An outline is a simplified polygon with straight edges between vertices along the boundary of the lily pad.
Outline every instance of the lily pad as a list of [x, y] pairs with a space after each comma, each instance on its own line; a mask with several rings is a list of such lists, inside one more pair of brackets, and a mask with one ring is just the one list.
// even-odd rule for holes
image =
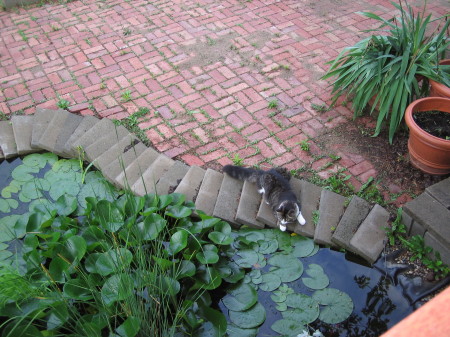
[[267, 273], [262, 275], [262, 281], [259, 285], [259, 289], [269, 292], [274, 290], [278, 288], [281, 284], [281, 280], [279, 276], [275, 274], [271, 273]]
[[258, 332], [258, 330], [256, 329], [244, 329], [237, 327], [236, 326], [232, 324], [228, 324], [227, 329], [227, 336], [234, 337], [256, 337]]
[[275, 239], [272, 239], [268, 240], [262, 240], [258, 241], [258, 243], [259, 247], [258, 252], [262, 254], [271, 254], [277, 251], [278, 247], [278, 241]]
[[53, 165], [58, 159], [58, 158], [55, 154], [48, 152], [40, 154], [37, 153], [28, 155], [23, 158], [23, 164], [27, 166], [32, 167], [44, 168], [47, 163], [51, 165]]
[[254, 288], [245, 283], [241, 283], [230, 288], [227, 292], [228, 293], [222, 300], [223, 304], [230, 310], [237, 311], [243, 311], [248, 309], [255, 305], [258, 299], [257, 294]]
[[245, 329], [258, 327], [260, 325], [265, 321], [266, 316], [266, 312], [264, 307], [259, 302], [255, 302], [257, 303], [249, 309], [245, 311], [229, 311], [229, 316], [232, 323], [241, 328]]
[[16, 180], [22, 182], [26, 182], [34, 179], [34, 177], [33, 173], [38, 173], [40, 168], [36, 167], [32, 167], [24, 165], [19, 165], [11, 172], [11, 176]]
[[56, 201], [60, 196], [65, 195], [77, 196], [80, 190], [80, 184], [74, 181], [60, 181], [57, 183], [52, 184], [49, 193], [52, 199]]
[[296, 336], [300, 334], [304, 330], [306, 330], [306, 328], [298, 322], [290, 319], [282, 319], [273, 323], [271, 327], [272, 330], [284, 336]]
[[19, 197], [21, 195], [28, 199], [32, 199], [31, 200], [40, 198], [43, 196], [39, 188], [34, 179], [25, 183], [19, 193]]
[[235, 255], [234, 260], [240, 267], [245, 268], [250, 268], [254, 265], [258, 263], [259, 258], [257, 253], [255, 251], [248, 249], [244, 250], [242, 250], [237, 252], [236, 257]]
[[323, 269], [320, 265], [316, 264], [310, 264], [306, 270], [306, 275], [307, 273], [309, 277], [303, 277], [302, 280], [305, 285], [306, 286], [311, 289], [317, 290], [326, 288], [329, 284], [329, 279], [325, 273], [324, 273]]
[[300, 278], [303, 272], [303, 264], [296, 258], [289, 255], [281, 254], [274, 254], [268, 261], [269, 264], [273, 266], [269, 269], [271, 273], [277, 274], [280, 278], [282, 282], [292, 282]]
[[324, 322], [330, 324], [336, 324], [341, 322], [348, 318], [351, 314], [353, 310], [354, 305], [352, 300], [349, 295], [337, 289], [331, 288], [326, 288], [328, 289], [317, 290], [312, 296], [319, 304], [325, 306], [325, 307], [321, 309], [319, 318]]
[[298, 258], [305, 257], [309, 255], [314, 249], [315, 244], [313, 240], [298, 235], [296, 236], [291, 237], [291, 241], [293, 245], [294, 249], [293, 247], [292, 255]]

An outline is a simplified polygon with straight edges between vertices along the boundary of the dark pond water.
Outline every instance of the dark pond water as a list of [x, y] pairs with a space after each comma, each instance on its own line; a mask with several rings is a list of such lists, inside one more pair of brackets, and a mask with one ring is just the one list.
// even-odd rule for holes
[[[412, 312], [412, 308], [402, 293], [402, 288], [392, 284], [388, 277], [378, 270], [349, 260], [352, 256], [326, 248], [321, 248], [316, 255], [300, 259], [305, 266], [314, 263], [321, 265], [326, 273], [330, 281], [329, 287], [338, 289], [348, 294], [354, 302], [354, 309], [351, 317], [339, 324], [329, 325], [322, 323], [312, 323], [310, 327], [314, 329], [318, 329], [327, 337], [343, 336], [362, 337], [378, 336]], [[272, 293], [259, 290], [258, 295], [259, 302], [266, 308], [267, 318], [259, 330], [258, 336], [278, 336], [270, 327], [273, 323], [282, 318], [280, 312], [275, 308], [275, 304], [270, 297]], [[10, 172], [22, 162], [19, 158], [13, 161], [4, 161], [0, 163], [0, 191], [11, 182]], [[309, 295], [313, 293], [299, 280], [288, 284], [295, 292]], [[20, 203], [17, 209], [12, 213], [21, 214], [28, 210], [28, 203]], [[227, 309], [219, 302], [220, 309], [227, 315]]]

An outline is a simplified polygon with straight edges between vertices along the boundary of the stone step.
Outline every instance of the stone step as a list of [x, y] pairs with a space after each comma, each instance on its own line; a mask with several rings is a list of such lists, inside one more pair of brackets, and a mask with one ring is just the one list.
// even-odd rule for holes
[[0, 121], [0, 147], [2, 150], [5, 159], [13, 158], [18, 155], [18, 151], [15, 139], [14, 134], [13, 128], [10, 121]]
[[236, 216], [235, 218], [236, 222], [250, 227], [257, 228], [264, 228], [264, 223], [257, 220], [257, 214], [260, 207], [262, 196], [260, 193], [258, 193], [256, 184], [245, 181], [243, 187], [237, 210]]
[[4, 160], [5, 158], [5, 157], [1, 148], [1, 145], [0, 148], [0, 161]]
[[315, 225], [313, 220], [314, 212], [319, 210], [320, 199], [322, 191], [322, 188], [309, 182], [305, 180], [300, 180], [300, 196], [301, 210], [302, 214], [306, 221], [305, 225], [296, 224], [292, 230], [296, 233], [310, 238], [314, 237], [315, 231]]
[[101, 120], [93, 116], [85, 116], [78, 126], [71, 135], [65, 143], [63, 149], [64, 153], [71, 157], [76, 158], [79, 156], [79, 152], [74, 148], [73, 144], [80, 138], [90, 129], [97, 123]]
[[191, 166], [186, 174], [180, 183], [175, 190], [174, 193], [180, 193], [186, 195], [186, 200], [195, 202], [199, 189], [204, 177], [206, 171], [198, 166]]
[[189, 170], [189, 166], [179, 161], [175, 161], [175, 164], [169, 168], [169, 170], [164, 173], [161, 177], [156, 185], [156, 194], [161, 195], [169, 194], [173, 192], [177, 187], [188, 172]]
[[331, 241], [335, 244], [340, 246], [348, 250], [350, 249], [350, 241], [353, 236], [356, 232], [359, 227], [369, 213], [371, 209], [371, 205], [366, 201], [358, 196], [354, 195], [351, 200], [342, 217], [338, 225], [331, 238]]
[[57, 140], [60, 133], [64, 128], [66, 120], [70, 114], [67, 110], [58, 110], [53, 116], [47, 125], [46, 129], [45, 129], [40, 138], [36, 141], [36, 145], [41, 148], [50, 152], [54, 152]]
[[237, 227], [241, 225], [236, 222], [235, 218], [243, 185], [242, 181], [232, 178], [225, 174], [220, 188], [215, 206], [213, 212], [213, 216], [220, 218]]
[[39, 149], [38, 143], [42, 135], [46, 131], [47, 127], [54, 115], [61, 111], [57, 110], [53, 110], [47, 109], [37, 108], [35, 114], [34, 113], [35, 119], [32, 132], [31, 147]]
[[163, 154], [160, 154], [153, 162], [143, 173], [141, 177], [131, 186], [131, 190], [136, 194], [141, 196], [152, 193], [156, 192], [156, 185], [160, 178], [169, 168], [175, 164], [175, 161]]
[[94, 143], [105, 135], [111, 137], [115, 134], [116, 126], [112, 121], [106, 118], [103, 118], [92, 126], [92, 127], [87, 130], [74, 141], [71, 145], [71, 150], [78, 154], [79, 148], [85, 150], [89, 146]]
[[34, 122], [34, 115], [15, 115], [11, 117], [11, 121], [15, 140], [17, 148], [18, 155], [24, 155], [35, 152], [37, 151], [31, 147], [31, 141]]
[[97, 169], [102, 170], [108, 166], [112, 162], [124, 153], [128, 149], [130, 149], [141, 142], [136, 138], [132, 139], [131, 137], [125, 136], [116, 143], [115, 143], [98, 156], [97, 156], [93, 162], [93, 164]]
[[127, 138], [129, 144], [131, 144], [138, 140], [137, 137], [132, 134], [123, 126], [119, 125], [116, 129], [109, 133], [105, 134], [105, 136], [100, 138], [84, 148], [85, 154], [85, 158], [90, 162], [95, 162], [97, 158], [101, 156], [116, 144], [120, 143], [122, 139]]
[[144, 152], [139, 155], [137, 159], [132, 162], [125, 167], [125, 170], [122, 170], [114, 179], [115, 185], [123, 189], [127, 189], [134, 185], [137, 180], [141, 177], [143, 173], [156, 159], [160, 155], [157, 151], [149, 147]]
[[335, 229], [336, 229], [343, 214], [344, 213], [346, 198], [336, 193], [329, 190], [324, 189], [321, 193], [319, 209], [319, 220], [317, 224], [315, 229], [314, 240], [316, 243], [328, 246], [335, 247], [336, 245], [332, 242], [331, 238]]
[[213, 213], [216, 202], [223, 179], [224, 175], [223, 174], [212, 169], [207, 169], [204, 176], [200, 189], [195, 202], [196, 209], [202, 211], [208, 215], [213, 215]]
[[439, 202], [446, 208], [450, 210], [450, 178], [448, 178], [441, 181], [440, 182], [428, 187], [425, 189], [426, 193], [427, 193]]
[[387, 241], [387, 237], [385, 227], [388, 227], [389, 213], [384, 208], [377, 204], [372, 209], [366, 218], [360, 226], [350, 241], [350, 250], [366, 259], [369, 263], [373, 263], [377, 260], [384, 248]]
[[[277, 220], [271, 207], [261, 198], [260, 200], [258, 212], [256, 218], [258, 221], [268, 226], [273, 228], [277, 228]], [[301, 200], [301, 191], [302, 181], [296, 178], [291, 178], [290, 184], [296, 196], [299, 201]], [[294, 231], [295, 228], [300, 225], [296, 223], [292, 223], [287, 225], [287, 231]]]
[[82, 116], [72, 113], [70, 113], [65, 121], [64, 126], [60, 131], [58, 135], [54, 149], [54, 153], [62, 157], [69, 158], [71, 157], [71, 153], [66, 151], [65, 148], [66, 143], [85, 118]]
[[134, 146], [129, 148], [125, 148], [121, 154], [120, 154], [112, 161], [105, 167], [101, 169], [102, 173], [111, 183], [116, 184], [115, 179], [121, 172], [124, 172], [126, 167], [135, 160], [148, 148], [142, 143], [139, 143]]

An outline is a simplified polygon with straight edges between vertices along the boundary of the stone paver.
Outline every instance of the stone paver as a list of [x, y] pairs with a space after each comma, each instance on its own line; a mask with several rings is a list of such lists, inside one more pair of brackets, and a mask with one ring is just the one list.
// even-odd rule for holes
[[322, 190], [321, 194], [319, 210], [319, 220], [317, 225], [315, 229], [314, 241], [319, 244], [331, 246], [335, 246], [331, 239], [334, 232], [338, 225], [345, 208], [344, 205], [346, 198], [340, 195], [328, 190]]
[[367, 217], [356, 232], [350, 242], [350, 250], [361, 256], [371, 263], [375, 262], [378, 258], [383, 250], [387, 239], [385, 228], [388, 224], [389, 214], [384, 208], [377, 204], [372, 209]]
[[100, 138], [84, 148], [85, 153], [85, 157], [88, 161], [93, 162], [99, 157], [109, 150], [115, 145], [121, 142], [126, 137], [128, 144], [132, 144], [137, 141], [137, 137], [129, 132], [126, 128], [120, 125], [112, 132]]
[[199, 192], [195, 201], [196, 208], [204, 212], [208, 215], [212, 215], [214, 210], [217, 199], [224, 175], [223, 174], [212, 169], [207, 169], [203, 178], [203, 180], [199, 190]]
[[70, 114], [69, 112], [62, 110], [57, 111], [49, 122], [45, 130], [42, 134], [40, 138], [36, 142], [36, 146], [47, 151], [54, 152], [59, 134], [65, 129], [65, 122]]
[[31, 147], [31, 140], [34, 121], [34, 115], [29, 115], [25, 116], [15, 115], [17, 116], [12, 116], [11, 121], [18, 154], [23, 155], [35, 152], [36, 150]]
[[[130, 134], [124, 137], [117, 142], [112, 142], [112, 145], [108, 148], [107, 146], [105, 151], [101, 146], [100, 149], [103, 149], [98, 156], [93, 160], [94, 166], [102, 171], [112, 162], [116, 159], [120, 157], [126, 151], [131, 149], [141, 142], [136, 138]], [[89, 148], [89, 146], [86, 150], [86, 154]], [[90, 146], [95, 146], [96, 142], [94, 144]]]
[[74, 141], [71, 145], [73, 151], [77, 151], [78, 148], [85, 150], [88, 146], [92, 144], [106, 136], [113, 139], [115, 133], [116, 127], [112, 121], [106, 118], [102, 119], [87, 130]]
[[70, 113], [65, 121], [64, 126], [61, 130], [57, 138], [54, 148], [53, 152], [58, 155], [64, 157], [71, 157], [71, 153], [67, 152], [65, 148], [66, 143], [75, 132], [75, 131], [80, 125], [85, 118], [81, 116], [76, 114]]
[[64, 145], [64, 153], [66, 153], [72, 156], [77, 156], [79, 155], [78, 151], [73, 149], [73, 144], [83, 135], [91, 128], [97, 123], [101, 120], [93, 116], [85, 116], [81, 122], [68, 139]]
[[353, 236], [363, 221], [367, 216], [371, 209], [370, 203], [355, 195], [352, 198], [330, 240], [335, 244], [340, 246], [346, 249], [350, 249], [350, 241]]
[[264, 224], [256, 219], [257, 215], [261, 201], [261, 194], [258, 193], [256, 185], [245, 180], [243, 187], [235, 219], [237, 223], [241, 223], [241, 224], [256, 228], [264, 228]]
[[179, 161], [175, 161], [174, 165], [171, 166], [161, 177], [156, 185], [156, 194], [161, 195], [172, 193], [178, 185], [179, 185], [183, 178], [188, 172], [190, 168], [184, 163]]
[[131, 186], [131, 190], [136, 194], [142, 196], [146, 194], [153, 193], [156, 191], [156, 185], [162, 175], [174, 165], [175, 161], [164, 155], [160, 154], [145, 170], [142, 174], [142, 176], [138, 178], [136, 182]]
[[47, 128], [48, 125], [52, 119], [54, 115], [58, 113], [58, 111], [49, 109], [37, 108], [35, 114], [35, 118], [32, 135], [31, 144], [33, 148], [40, 148], [38, 144], [41, 137]]
[[18, 153], [16, 144], [14, 136], [13, 128], [10, 122], [8, 121], [0, 121], [0, 147], [6, 159], [11, 158], [17, 156]]
[[433, 185], [426, 188], [426, 192], [439, 202], [445, 207], [450, 210], [450, 178], [448, 178], [438, 183]]
[[235, 219], [239, 202], [240, 197], [243, 186], [243, 182], [239, 180], [232, 178], [225, 174], [222, 182], [214, 209], [213, 216], [218, 217], [226, 221], [235, 226], [240, 226], [241, 224], [237, 223]]
[[296, 224], [293, 230], [297, 233], [309, 237], [314, 237], [315, 229], [315, 225], [313, 219], [314, 212], [319, 211], [320, 197], [322, 192], [322, 188], [318, 186], [308, 182], [304, 180], [301, 180], [300, 187], [300, 196], [299, 200], [301, 201], [302, 214], [306, 221], [305, 225]]
[[191, 166], [186, 174], [180, 183], [175, 190], [174, 193], [180, 193], [186, 195], [186, 200], [195, 202], [195, 199], [197, 195], [204, 176], [206, 171], [198, 166]]
[[114, 179], [116, 186], [120, 186], [122, 188], [127, 188], [133, 186], [136, 181], [141, 177], [143, 173], [158, 157], [159, 153], [152, 148], [147, 148], [144, 152], [139, 155], [137, 159], [130, 163], [125, 167], [125, 170], [120, 172]]

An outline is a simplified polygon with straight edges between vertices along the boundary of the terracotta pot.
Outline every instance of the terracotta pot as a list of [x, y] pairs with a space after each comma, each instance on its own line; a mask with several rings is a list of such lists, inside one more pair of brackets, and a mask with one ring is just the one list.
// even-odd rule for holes
[[450, 113], [450, 99], [439, 97], [426, 97], [412, 102], [406, 109], [405, 116], [406, 123], [410, 130], [408, 145], [411, 163], [417, 168], [429, 174], [438, 175], [442, 175], [450, 173], [450, 140], [447, 140], [433, 136], [422, 129], [414, 122], [413, 115], [415, 112], [436, 110]]
[[[450, 88], [443, 84], [430, 79], [429, 78], [430, 88], [430, 92], [429, 96], [432, 97], [443, 97], [450, 98]], [[450, 59], [446, 59], [439, 62], [440, 65], [450, 65]]]

